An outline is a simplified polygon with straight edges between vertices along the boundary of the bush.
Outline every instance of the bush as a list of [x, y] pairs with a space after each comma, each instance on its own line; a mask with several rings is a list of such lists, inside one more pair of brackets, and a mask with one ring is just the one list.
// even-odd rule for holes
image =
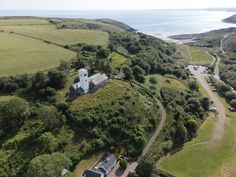
[[119, 163], [121, 168], [124, 170], [127, 168], [128, 162], [127, 160], [123, 159], [119, 161], [121, 162]]
[[157, 79], [156, 78], [152, 76], [151, 78], [150, 76], [149, 82], [153, 84], [157, 84]]

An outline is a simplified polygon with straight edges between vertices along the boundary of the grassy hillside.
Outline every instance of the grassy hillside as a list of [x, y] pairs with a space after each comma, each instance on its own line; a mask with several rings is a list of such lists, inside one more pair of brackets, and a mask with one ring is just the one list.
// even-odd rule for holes
[[51, 22], [56, 25], [58, 29], [83, 29], [98, 30], [112, 32], [134, 32], [135, 30], [124, 23], [109, 19], [97, 19], [93, 20], [85, 19], [65, 19], [67, 20], [59, 19], [50, 19]]
[[59, 65], [60, 60], [66, 60], [68, 61], [76, 57], [76, 53], [54, 45], [48, 44], [44, 42], [30, 38], [25, 37], [14, 34], [0, 32], [0, 51], [1, 55], [0, 62], [1, 60], [0, 71], [0, 76], [6, 76], [27, 73], [34, 73], [38, 71], [42, 71], [50, 69], [55, 67]]
[[92, 30], [85, 30], [75, 29], [77, 30], [71, 29], [58, 29], [53, 25], [42, 25], [44, 26], [36, 25], [38, 26], [33, 25], [31, 26], [4, 26], [0, 27], [0, 30], [3, 30], [8, 32], [12, 32], [34, 38], [40, 39], [61, 45], [69, 45], [79, 43], [84, 43], [96, 45], [107, 45], [109, 36], [108, 33], [100, 31]]

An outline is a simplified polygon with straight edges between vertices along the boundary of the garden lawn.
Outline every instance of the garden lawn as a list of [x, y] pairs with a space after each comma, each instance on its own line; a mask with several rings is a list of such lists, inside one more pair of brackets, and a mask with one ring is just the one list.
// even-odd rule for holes
[[102, 157], [103, 153], [99, 153], [97, 154], [96, 154], [92, 156], [87, 159], [83, 160], [80, 161], [76, 167], [73, 173], [74, 175], [74, 177], [81, 177], [83, 173], [85, 170], [93, 168], [96, 164]]

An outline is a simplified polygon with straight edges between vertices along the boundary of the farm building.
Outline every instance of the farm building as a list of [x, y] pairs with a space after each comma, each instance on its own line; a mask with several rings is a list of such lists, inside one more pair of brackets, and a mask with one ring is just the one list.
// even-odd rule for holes
[[87, 69], [83, 68], [78, 71], [79, 72], [79, 76], [80, 82], [74, 83], [70, 88], [70, 93], [77, 96], [85, 94], [89, 92], [95, 92], [100, 88], [107, 84], [109, 81], [109, 79], [106, 74], [102, 74], [98, 73], [90, 77], [88, 77], [88, 73]]

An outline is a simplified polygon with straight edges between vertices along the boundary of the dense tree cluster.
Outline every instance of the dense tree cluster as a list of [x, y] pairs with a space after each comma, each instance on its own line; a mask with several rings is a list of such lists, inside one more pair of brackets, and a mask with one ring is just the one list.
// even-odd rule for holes
[[218, 82], [216, 79], [212, 78], [211, 79], [211, 80], [215, 86], [217, 90], [222, 96], [226, 98], [226, 99], [232, 107], [236, 108], [236, 94], [234, 93], [233, 92], [231, 86], [227, 84], [225, 84], [222, 82]]

